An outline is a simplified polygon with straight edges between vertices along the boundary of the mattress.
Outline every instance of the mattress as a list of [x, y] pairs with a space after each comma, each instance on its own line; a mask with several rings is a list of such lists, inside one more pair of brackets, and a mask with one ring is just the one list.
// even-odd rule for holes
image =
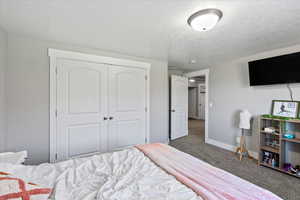
[[196, 193], [183, 184], [177, 181], [175, 177], [169, 174], [155, 164], [137, 148], [132, 147], [121, 151], [96, 155], [91, 157], [75, 159], [53, 164], [46, 163], [35, 166], [31, 166], [7, 164], [0, 164], [0, 171], [4, 171], [10, 173], [27, 181], [46, 187], [53, 187], [54, 191], [50, 199], [65, 200], [90, 200], [94, 199], [103, 200], [191, 200], [197, 200], [201, 199]]
[[44, 187], [49, 187], [53, 188], [53, 192], [49, 199], [66, 200], [90, 200], [94, 199], [101, 200], [281, 200], [280, 198], [268, 191], [216, 167], [210, 165], [192, 156], [177, 150], [167, 145], [166, 144], [152, 144], [140, 145], [116, 152], [106, 153], [84, 158], [80, 158], [53, 164], [46, 163], [35, 166], [31, 166], [7, 164], [0, 164], [0, 171], [6, 172], [30, 182], [37, 184]]

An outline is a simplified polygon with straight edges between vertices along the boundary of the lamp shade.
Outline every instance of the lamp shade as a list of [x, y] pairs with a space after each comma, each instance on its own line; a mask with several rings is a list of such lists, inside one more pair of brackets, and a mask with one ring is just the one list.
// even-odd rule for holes
[[240, 112], [240, 117], [239, 128], [244, 129], [250, 129], [251, 114], [250, 113], [248, 110], [244, 110]]
[[207, 31], [213, 28], [219, 21], [222, 17], [223, 15], [221, 11], [217, 9], [211, 8], [208, 9], [200, 10], [189, 17], [188, 22], [188, 23], [194, 30], [199, 31]]

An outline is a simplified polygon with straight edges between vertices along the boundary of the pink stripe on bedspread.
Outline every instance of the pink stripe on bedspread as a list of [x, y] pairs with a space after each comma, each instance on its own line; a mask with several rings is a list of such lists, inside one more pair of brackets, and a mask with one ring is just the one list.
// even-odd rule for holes
[[148, 144], [135, 146], [154, 162], [159, 166], [170, 174], [176, 177], [176, 179], [190, 188], [205, 200], [280, 200], [282, 199], [268, 191], [242, 179], [227, 172], [212, 166], [188, 154], [184, 153], [164, 144], [157, 143], [155, 144]]

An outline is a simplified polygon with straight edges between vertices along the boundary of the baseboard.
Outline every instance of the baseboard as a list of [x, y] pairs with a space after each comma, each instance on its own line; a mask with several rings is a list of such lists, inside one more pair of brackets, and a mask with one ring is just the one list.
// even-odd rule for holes
[[[208, 138], [206, 139], [206, 143], [216, 146], [220, 148], [225, 149], [230, 151], [235, 152], [237, 147], [235, 146], [220, 142], [219, 141]], [[256, 159], [258, 159], [258, 153], [253, 151], [249, 151], [250, 156], [251, 156]]]
[[162, 142], [165, 144], [169, 144], [170, 143], [170, 139], [166, 140], [168, 141]]

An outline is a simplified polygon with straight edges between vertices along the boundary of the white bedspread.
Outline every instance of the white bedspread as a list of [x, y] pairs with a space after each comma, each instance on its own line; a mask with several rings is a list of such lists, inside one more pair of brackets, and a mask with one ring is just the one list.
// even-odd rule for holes
[[128, 149], [111, 153], [107, 153], [85, 158], [81, 158], [62, 162], [54, 164], [43, 164], [36, 166], [30, 166], [6, 164], [0, 164], [0, 171], [11, 173], [28, 181], [47, 187], [54, 187], [54, 192], [51, 199], [75, 200], [80, 199], [88, 200], [92, 199], [105, 200], [199, 200], [200, 198], [190, 189], [176, 180], [176, 179], [158, 167], [141, 152], [135, 148]]

